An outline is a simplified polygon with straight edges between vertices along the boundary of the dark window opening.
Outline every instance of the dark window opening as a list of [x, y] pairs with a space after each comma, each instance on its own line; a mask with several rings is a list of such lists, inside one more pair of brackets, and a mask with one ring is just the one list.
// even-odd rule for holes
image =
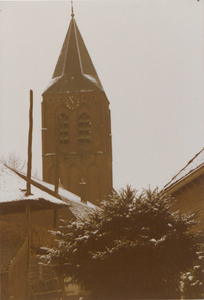
[[69, 120], [67, 116], [63, 114], [59, 116], [60, 127], [59, 132], [60, 130], [59, 135], [59, 140], [60, 144], [68, 144], [69, 142]]
[[90, 143], [91, 141], [91, 120], [89, 115], [85, 113], [84, 113], [80, 115], [78, 123], [79, 141], [79, 143]]

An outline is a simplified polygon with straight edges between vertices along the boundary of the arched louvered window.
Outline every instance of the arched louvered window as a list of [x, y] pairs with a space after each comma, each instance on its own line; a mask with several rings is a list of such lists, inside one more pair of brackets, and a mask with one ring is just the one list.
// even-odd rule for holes
[[64, 114], [63, 114], [59, 116], [60, 130], [59, 128], [60, 133], [59, 140], [60, 144], [68, 144], [69, 142], [69, 121], [68, 117]]
[[90, 143], [91, 141], [91, 120], [89, 115], [85, 113], [82, 113], [79, 117], [78, 124], [79, 138], [79, 142], [82, 143]]

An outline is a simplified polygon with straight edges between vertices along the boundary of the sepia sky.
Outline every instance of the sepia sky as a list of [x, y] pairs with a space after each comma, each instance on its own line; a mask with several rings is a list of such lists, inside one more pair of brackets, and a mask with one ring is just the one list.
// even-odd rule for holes
[[[75, 18], [92, 60], [110, 103], [112, 121], [113, 175], [114, 188], [118, 189], [130, 184], [137, 189], [158, 186], [162, 188], [204, 146], [204, 62], [203, 58], [204, 44], [204, 5], [203, 0], [132, 0], [114, 1], [96, 0], [80, 1], [74, 0]], [[0, 8], [0, 156], [5, 155], [12, 151], [26, 159], [27, 151], [29, 103], [29, 90], [33, 88], [34, 98], [33, 164], [33, 169], [41, 177], [41, 95], [51, 79], [71, 18], [70, 1], [0, 1]]]

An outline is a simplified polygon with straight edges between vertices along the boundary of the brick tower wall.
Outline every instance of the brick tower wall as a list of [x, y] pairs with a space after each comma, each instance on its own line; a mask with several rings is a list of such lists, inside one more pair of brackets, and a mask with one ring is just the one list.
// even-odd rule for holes
[[[60, 168], [59, 175], [61, 184], [70, 191], [81, 196], [80, 184], [83, 179], [86, 184], [86, 200], [96, 204], [111, 193], [112, 187], [112, 159], [111, 136], [111, 129], [109, 103], [104, 92], [85, 92], [83, 93], [74, 93], [80, 101], [80, 106], [76, 109], [69, 109], [66, 104], [68, 94], [44, 95], [42, 105], [42, 127], [46, 129], [42, 133], [43, 174], [43, 180], [51, 183], [55, 183], [55, 174], [56, 158], [55, 154], [57, 137], [56, 132], [58, 116], [63, 114], [67, 116], [69, 120], [69, 143], [65, 144], [59, 144], [59, 164]], [[83, 113], [90, 115], [91, 125], [91, 142], [87, 143], [79, 143], [78, 124], [79, 116]]]

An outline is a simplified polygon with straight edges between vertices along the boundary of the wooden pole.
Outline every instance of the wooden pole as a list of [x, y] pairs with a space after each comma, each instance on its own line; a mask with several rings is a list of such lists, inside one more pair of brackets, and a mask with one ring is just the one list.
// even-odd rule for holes
[[56, 142], [55, 149], [56, 147], [55, 152], [55, 194], [56, 198], [58, 196], [59, 180], [59, 142], [60, 126], [60, 120], [58, 117], [57, 121], [56, 132]]
[[27, 244], [27, 276], [26, 293], [26, 299], [29, 299], [29, 270], [30, 254], [30, 245], [31, 241], [30, 230], [30, 218], [31, 208], [29, 203], [27, 203], [25, 208], [26, 218], [26, 228]]
[[28, 143], [28, 154], [27, 171], [27, 190], [26, 195], [31, 195], [31, 178], [32, 160], [32, 140], [33, 122], [33, 92], [34, 91], [30, 90], [30, 103], [29, 120], [29, 126]]

